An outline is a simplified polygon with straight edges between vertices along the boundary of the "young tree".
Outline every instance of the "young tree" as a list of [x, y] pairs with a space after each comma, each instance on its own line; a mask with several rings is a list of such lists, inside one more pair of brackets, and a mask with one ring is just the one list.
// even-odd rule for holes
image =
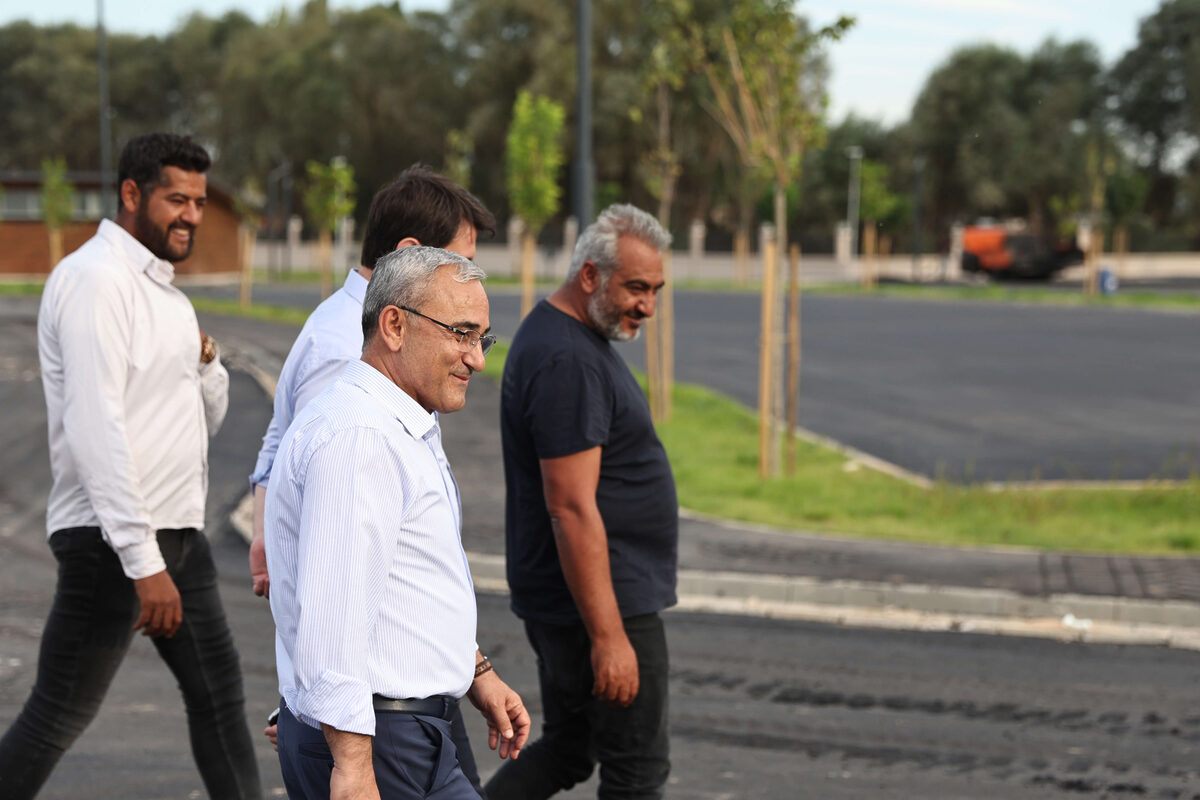
[[60, 156], [53, 158], [44, 158], [41, 163], [42, 178], [41, 201], [43, 219], [48, 235], [50, 266], [52, 268], [63, 258], [63, 230], [71, 218], [74, 199], [74, 188], [66, 177], [66, 159]]
[[448, 131], [446, 135], [445, 147], [446, 151], [443, 169], [443, 174], [464, 188], [470, 188], [471, 169], [474, 156], [474, 142], [468, 133], [462, 129], [456, 128]]
[[309, 161], [306, 165], [308, 184], [303, 194], [304, 203], [310, 222], [318, 231], [318, 256], [321, 279], [322, 298], [328, 297], [332, 290], [332, 236], [340, 221], [353, 213], [355, 205], [354, 195], [356, 187], [353, 168], [339, 155], [327, 165], [316, 161]]
[[876, 277], [873, 261], [878, 252], [876, 245], [879, 226], [891, 222], [903, 205], [903, 199], [891, 191], [888, 185], [889, 170], [885, 164], [869, 159], [864, 159], [861, 164], [860, 212], [864, 222], [864, 242], [863, 253], [866, 258], [863, 269], [863, 285], [867, 288], [874, 288]]
[[565, 115], [562, 105], [544, 97], [535, 96], [526, 90], [520, 90], [514, 105], [511, 125], [507, 138], [506, 159], [508, 191], [511, 209], [524, 223], [521, 278], [522, 286], [521, 317], [525, 316], [533, 307], [534, 291], [533, 261], [536, 238], [542, 227], [558, 211], [561, 193], [558, 177], [565, 158], [560, 141]]
[[[707, 54], [703, 68], [714, 97], [712, 113], [732, 139], [746, 168], [769, 175], [774, 184], [775, 254], [787, 252], [786, 190], [799, 176], [804, 151], [818, 138], [825, 98], [806, 71], [808, 60], [819, 43], [840, 38], [855, 22], [847, 16], [814, 33], [794, 11], [790, 0], [738, 0], [731, 9], [730, 22], [719, 30], [716, 41], [698, 26], [692, 29], [693, 42]], [[780, 465], [778, 429], [782, 416], [782, 339], [777, 330], [783, 320], [777, 303], [778, 258], [770, 258], [764, 265], [760, 367], [760, 475], [778, 474]]]

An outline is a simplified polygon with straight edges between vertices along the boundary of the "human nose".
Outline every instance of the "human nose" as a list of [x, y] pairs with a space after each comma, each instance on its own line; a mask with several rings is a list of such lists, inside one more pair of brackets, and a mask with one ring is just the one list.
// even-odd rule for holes
[[486, 359], [482, 351], [482, 347], [477, 339], [473, 342], [469, 342], [467, 348], [463, 353], [463, 361], [473, 372], [478, 372], [484, 369], [486, 363]]
[[637, 309], [643, 316], [648, 318], [653, 316], [656, 310], [658, 296], [657, 292], [651, 292], [639, 299]]
[[193, 202], [189, 202], [184, 206], [184, 210], [181, 216], [182, 220], [193, 226], [198, 226], [202, 220], [203, 210], [199, 205]]

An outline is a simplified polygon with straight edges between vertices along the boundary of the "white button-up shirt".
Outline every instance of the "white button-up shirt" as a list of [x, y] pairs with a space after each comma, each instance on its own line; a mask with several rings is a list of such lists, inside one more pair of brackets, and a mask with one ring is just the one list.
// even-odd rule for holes
[[350, 270], [342, 287], [319, 305], [310, 315], [289, 352], [279, 375], [273, 405], [274, 413], [263, 439], [250, 485], [267, 485], [281, 438], [298, 412], [336, 378], [348, 362], [360, 360], [363, 343], [361, 321], [363, 304], [368, 280], [356, 270]]
[[472, 581], [460, 534], [461, 508], [458, 490], [442, 449], [437, 419], [375, 368], [359, 360], [346, 365], [341, 376], [303, 409], [283, 437], [267, 492], [265, 517], [267, 564], [272, 579], [270, 602], [276, 625], [280, 690], [291, 712], [314, 728], [324, 723], [344, 731], [374, 735], [373, 693], [395, 698], [421, 698], [440, 694], [461, 697], [472, 684], [476, 649], [476, 607]]
[[55, 266], [44, 287], [38, 318], [38, 346], [47, 411], [52, 484], [47, 511], [47, 534], [71, 527], [98, 526], [130, 579], [143, 578], [166, 569], [155, 535], [157, 529], [203, 527], [207, 482], [208, 436], [219, 428], [228, 406], [228, 375], [218, 359], [201, 365], [199, 328], [193, 308], [185, 295], [171, 284], [175, 271], [117, 224], [104, 219], [94, 237]]

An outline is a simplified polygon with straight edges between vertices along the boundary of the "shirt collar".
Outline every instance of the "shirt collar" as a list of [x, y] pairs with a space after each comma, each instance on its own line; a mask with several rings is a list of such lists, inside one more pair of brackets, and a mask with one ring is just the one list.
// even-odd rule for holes
[[162, 283], [172, 283], [175, 274], [174, 266], [169, 262], [155, 256], [151, 251], [124, 228], [111, 220], [102, 219], [97, 234], [117, 250], [124, 263], [136, 272], [144, 272], [153, 279]]
[[343, 290], [353, 299], [362, 304], [365, 300], [365, 293], [368, 283], [368, 279], [362, 276], [356, 268], [350, 270], [343, 284]]
[[417, 439], [424, 438], [437, 424], [437, 415], [426, 411], [409, 395], [382, 373], [369, 364], [360, 360], [355, 360], [348, 364], [343, 374], [345, 378], [361, 388], [382, 405], [390, 415], [397, 419], [412, 436]]

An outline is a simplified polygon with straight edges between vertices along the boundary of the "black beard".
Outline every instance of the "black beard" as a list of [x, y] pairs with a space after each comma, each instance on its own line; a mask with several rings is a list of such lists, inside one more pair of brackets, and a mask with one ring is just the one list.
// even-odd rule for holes
[[[194, 236], [195, 226], [182, 222], [177, 222], [164, 229], [157, 226], [151, 221], [143, 204], [139, 208], [134, 220], [135, 230], [135, 237], [156, 257], [169, 262], [174, 263], [184, 260], [190, 256], [194, 243]], [[187, 230], [192, 234], [184, 251], [180, 253], [171, 249], [169, 237], [171, 230], [176, 228]]]

